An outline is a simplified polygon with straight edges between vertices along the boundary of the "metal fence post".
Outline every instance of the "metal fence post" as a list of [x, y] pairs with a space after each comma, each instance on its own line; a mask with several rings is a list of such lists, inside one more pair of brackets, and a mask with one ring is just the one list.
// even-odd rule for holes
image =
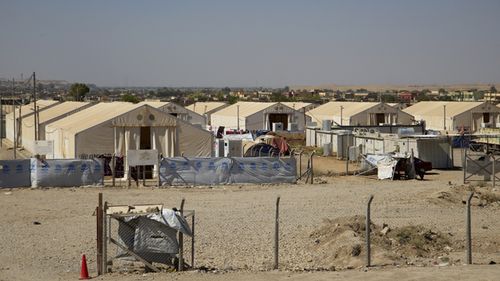
[[103, 196], [100, 192], [98, 195], [98, 206], [96, 209], [96, 228], [97, 256], [96, 263], [97, 261], [97, 274], [100, 275], [102, 274], [102, 260], [103, 242], [102, 240], [103, 238], [102, 219]]
[[114, 153], [113, 152], [111, 161], [112, 177], [112, 186], [115, 187], [116, 170], [116, 157]]
[[313, 170], [313, 157], [315, 153], [315, 152], [314, 150], [311, 154], [310, 159], [310, 164], [311, 162], [310, 168], [310, 172], [311, 176], [310, 183], [313, 184], [314, 173]]
[[491, 155], [493, 156], [491, 156], [493, 160], [492, 165], [492, 177], [493, 175], [492, 182], [493, 180], [492, 184], [494, 188], [496, 184], [496, 179], [495, 164], [495, 160], [496, 162], [495, 156]]
[[299, 154], [299, 176], [302, 176], [302, 157], [303, 151], [300, 151]]
[[470, 203], [474, 193], [470, 192], [467, 198], [466, 205], [466, 240], [467, 246], [466, 244], [467, 254], [467, 264], [472, 264], [472, 252], [471, 231], [471, 214]]
[[108, 202], [106, 201], [105, 201], [102, 209], [101, 210], [102, 230], [102, 273], [105, 274], [107, 273], [107, 219], [106, 214], [108, 206]]
[[348, 175], [349, 167], [349, 146], [347, 146], [346, 149], [346, 176]]
[[278, 196], [276, 200], [276, 207], [275, 222], [275, 226], [274, 245], [274, 269], [278, 269], [279, 255], [279, 210], [280, 196]]
[[157, 164], [158, 168], [158, 187], [161, 187], [161, 161], [162, 163], [161, 159], [162, 161], [160, 154], [158, 157], [158, 166]]
[[[179, 254], [178, 271], [183, 271], [184, 264], [183, 257], [183, 233], [181, 232], [179, 232], [179, 250], [178, 248]], [[183, 216], [184, 206], [185, 200], [186, 199], [182, 198], [180, 207], [180, 211], [181, 217]]]
[[462, 164], [463, 168], [463, 184], [467, 183], [466, 182], [466, 178], [467, 162], [467, 148], [464, 149], [464, 153], [463, 166]]
[[195, 260], [195, 247], [194, 249], [195, 243], [195, 213], [193, 210], [192, 219], [192, 232], [191, 249], [191, 267], [194, 268]]
[[370, 209], [372, 201], [374, 197], [373, 195], [370, 195], [369, 199], [367, 203], [366, 214], [366, 227], [365, 225], [366, 231], [366, 266], [369, 267], [371, 266], [371, 242], [370, 235], [371, 231], [370, 224]]

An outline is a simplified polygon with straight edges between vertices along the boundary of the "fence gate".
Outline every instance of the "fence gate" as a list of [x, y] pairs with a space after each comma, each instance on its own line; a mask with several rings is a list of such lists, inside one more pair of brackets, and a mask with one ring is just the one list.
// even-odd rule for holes
[[483, 145], [484, 144], [471, 143], [468, 147], [464, 149], [463, 162], [463, 180], [464, 184], [469, 183], [475, 181], [479, 181], [484, 182], [491, 181], [494, 187], [497, 180], [500, 180], [500, 177], [497, 176], [498, 171], [498, 167], [500, 167], [500, 156], [494, 151], [489, 150], [487, 146]]
[[[97, 208], [98, 266], [98, 274], [104, 274], [111, 271], [125, 272], [142, 271], [180, 271], [193, 266], [194, 262], [194, 210], [181, 210], [180, 212], [175, 209], [171, 210], [164, 210], [162, 204], [120, 205], [109, 205], [105, 202]], [[191, 248], [191, 262], [186, 262], [183, 253]], [[191, 243], [186, 245], [188, 249], [184, 249], [183, 232], [190, 238]], [[191, 217], [191, 225], [186, 221], [187, 217]], [[170, 212], [171, 216], [166, 216], [165, 211]]]

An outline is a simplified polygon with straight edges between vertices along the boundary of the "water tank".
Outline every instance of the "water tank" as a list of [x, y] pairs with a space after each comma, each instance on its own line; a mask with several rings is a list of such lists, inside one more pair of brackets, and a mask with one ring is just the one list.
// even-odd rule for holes
[[325, 143], [322, 145], [323, 151], [323, 156], [331, 156], [332, 152], [332, 144], [330, 143]]
[[283, 123], [279, 122], [280, 123], [272, 123], [272, 131], [283, 131]]
[[332, 124], [332, 120], [322, 120], [322, 130], [325, 131], [331, 131]]

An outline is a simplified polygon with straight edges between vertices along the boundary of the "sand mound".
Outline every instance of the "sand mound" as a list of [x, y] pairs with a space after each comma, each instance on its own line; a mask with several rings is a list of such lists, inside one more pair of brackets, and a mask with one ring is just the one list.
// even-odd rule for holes
[[[371, 223], [372, 263], [378, 265], [412, 264], [416, 261], [421, 261], [423, 265], [428, 264], [437, 257], [446, 254], [446, 250], [449, 249], [450, 242], [446, 236], [420, 226], [408, 226], [392, 229], [387, 225], [379, 226]], [[333, 220], [325, 219], [322, 226], [309, 235], [313, 242], [312, 251], [316, 253], [315, 261], [319, 267], [331, 269], [333, 268], [340, 269], [362, 267], [366, 262], [365, 223], [365, 216], [341, 217]]]
[[474, 193], [471, 203], [472, 206], [478, 206], [482, 207], [493, 206], [500, 206], [500, 193], [497, 188], [487, 187], [483, 186], [461, 185], [463, 186], [453, 186], [445, 190], [440, 191], [432, 194], [430, 200], [432, 202], [438, 204], [444, 204], [448, 203], [455, 204], [465, 204], [469, 192], [473, 191]]

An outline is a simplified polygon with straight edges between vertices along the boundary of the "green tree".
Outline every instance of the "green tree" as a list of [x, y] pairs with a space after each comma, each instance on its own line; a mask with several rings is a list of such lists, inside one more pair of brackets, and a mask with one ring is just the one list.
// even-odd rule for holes
[[86, 84], [82, 83], [75, 83], [71, 85], [69, 91], [69, 95], [76, 101], [83, 101], [86, 95], [90, 90], [88, 86]]
[[431, 99], [423, 92], [422, 92], [416, 96], [416, 100], [419, 101], [428, 101]]
[[270, 98], [272, 102], [284, 102], [288, 101], [288, 97], [283, 95], [282, 93], [278, 92], [273, 92]]
[[493, 93], [497, 93], [497, 90], [495, 86], [493, 84], [490, 88], [490, 92]]
[[128, 93], [126, 94], [121, 97], [121, 101], [135, 103], [133, 104], [138, 103], [140, 102], [140, 99], [134, 95]]
[[238, 97], [234, 96], [228, 96], [227, 100], [229, 104], [236, 104], [234, 103], [238, 102]]
[[395, 95], [383, 94], [381, 96], [381, 101], [385, 103], [392, 103], [397, 102], [397, 99]]

